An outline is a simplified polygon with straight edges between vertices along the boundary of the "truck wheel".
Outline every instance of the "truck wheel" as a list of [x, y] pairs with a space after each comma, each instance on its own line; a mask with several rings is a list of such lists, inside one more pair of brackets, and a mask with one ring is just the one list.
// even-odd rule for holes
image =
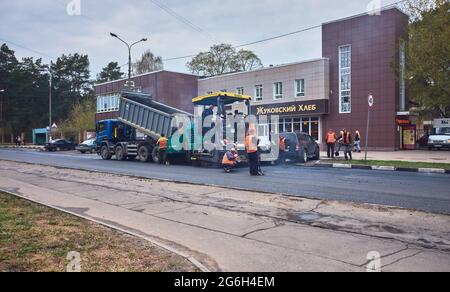
[[126, 160], [127, 157], [124, 154], [124, 150], [122, 146], [117, 146], [115, 150], [116, 159], [119, 161], [122, 161]]
[[159, 162], [159, 147], [154, 147], [152, 153], [152, 159], [154, 163], [158, 164]]
[[113, 157], [112, 156], [109, 151], [109, 147], [108, 149], [107, 145], [103, 145], [101, 149], [101, 156], [103, 160], [109, 160]]
[[138, 151], [139, 159], [142, 162], [150, 162], [152, 158], [151, 152], [149, 147], [146, 145], [142, 145], [144, 146], [139, 147]]

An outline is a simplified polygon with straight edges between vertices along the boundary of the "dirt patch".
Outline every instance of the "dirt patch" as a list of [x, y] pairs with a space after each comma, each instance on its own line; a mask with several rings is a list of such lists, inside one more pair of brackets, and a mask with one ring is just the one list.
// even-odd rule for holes
[[185, 259], [160, 248], [144, 240], [127, 235], [79, 218], [2, 193], [0, 193], [0, 271], [16, 271], [65, 272], [69, 263], [67, 259], [68, 253], [74, 251], [79, 253], [81, 258], [81, 270], [88, 272], [127, 271], [150, 272], [187, 272], [196, 271], [195, 267]]

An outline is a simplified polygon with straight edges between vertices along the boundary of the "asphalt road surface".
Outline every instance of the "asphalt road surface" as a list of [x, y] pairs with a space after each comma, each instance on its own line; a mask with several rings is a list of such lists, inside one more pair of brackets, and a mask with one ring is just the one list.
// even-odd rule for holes
[[96, 171], [166, 180], [246, 189], [257, 191], [270, 192], [303, 197], [385, 205], [445, 214], [450, 214], [450, 176], [441, 174], [429, 174], [398, 172], [342, 169], [332, 169], [300, 167], [294, 165], [284, 166], [270, 166], [263, 168], [267, 176], [261, 177], [251, 177], [246, 168], [238, 169], [233, 173], [227, 175], [220, 169], [173, 165], [169, 166], [163, 166], [135, 161], [120, 162], [115, 160], [104, 161], [95, 155], [78, 155], [71, 153], [50, 153], [34, 151], [20, 150], [0, 149], [0, 160], [6, 160], [41, 164], [53, 166]]

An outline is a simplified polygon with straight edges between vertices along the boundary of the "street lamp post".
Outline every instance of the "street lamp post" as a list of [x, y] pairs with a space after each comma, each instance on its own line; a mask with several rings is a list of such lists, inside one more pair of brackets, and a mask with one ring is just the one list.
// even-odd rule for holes
[[51, 135], [52, 119], [52, 82], [53, 76], [51, 66], [52, 66], [52, 62], [50, 62], [50, 64], [48, 68], [46, 68], [47, 71], [49, 75], [49, 97], [48, 95], [49, 103], [49, 125], [47, 129], [51, 129], [48, 132], [48, 136], [47, 138], [49, 143], [51, 139]]
[[0, 124], [2, 128], [1, 141], [2, 144], [4, 141], [3, 124], [3, 93], [7, 90], [3, 89], [0, 89], [0, 120]]
[[111, 36], [118, 39], [119, 40], [127, 46], [129, 55], [128, 62], [129, 67], [128, 72], [128, 83], [130, 86], [131, 82], [131, 72], [132, 70], [131, 65], [132, 67], [131, 58], [131, 49], [133, 46], [138, 44], [142, 42], [145, 42], [149, 39], [145, 38], [144, 38], [139, 41], [135, 42], [130, 45], [116, 34], [112, 33], [110, 33]]

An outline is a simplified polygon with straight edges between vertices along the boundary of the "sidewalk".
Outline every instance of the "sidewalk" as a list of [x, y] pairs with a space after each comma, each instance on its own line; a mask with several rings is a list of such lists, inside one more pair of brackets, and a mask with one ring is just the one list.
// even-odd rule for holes
[[222, 188], [150, 180], [131, 177], [1, 161], [0, 168], [0, 188], [27, 198], [148, 238], [195, 258], [212, 271], [244, 271], [259, 272], [282, 271], [365, 271], [370, 261], [367, 257], [369, 253], [375, 251], [381, 254], [382, 271], [450, 271], [450, 216], [433, 214], [387, 207], [306, 199]]
[[19, 149], [24, 149], [39, 150], [43, 150], [44, 148], [44, 146], [34, 145], [26, 145], [18, 146], [11, 144], [0, 144], [0, 148], [4, 148]]
[[[450, 163], [450, 151], [445, 150], [437, 151], [415, 150], [413, 151], [374, 151], [368, 152], [368, 160], [395, 161], [423, 162], [432, 163]], [[365, 157], [365, 153], [364, 152], [360, 153], [353, 153], [353, 160], [363, 160]], [[328, 160], [326, 152], [321, 152], [321, 158], [324, 162]], [[341, 150], [340, 158], [343, 158], [343, 153]]]

